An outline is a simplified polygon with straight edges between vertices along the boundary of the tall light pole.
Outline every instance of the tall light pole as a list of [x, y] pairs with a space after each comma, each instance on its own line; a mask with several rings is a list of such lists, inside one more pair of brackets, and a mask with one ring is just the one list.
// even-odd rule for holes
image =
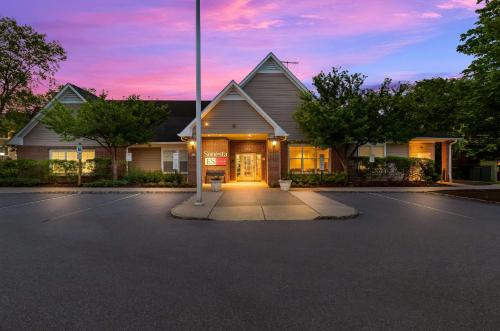
[[202, 142], [201, 131], [202, 127], [201, 120], [201, 49], [200, 4], [200, 0], [196, 0], [196, 179], [197, 187], [196, 194], [195, 205], [203, 205], [202, 196], [202, 166], [201, 162], [202, 154]]

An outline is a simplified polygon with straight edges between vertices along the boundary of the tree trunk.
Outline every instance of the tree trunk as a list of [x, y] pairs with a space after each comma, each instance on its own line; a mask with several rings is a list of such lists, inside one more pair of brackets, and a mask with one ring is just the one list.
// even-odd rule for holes
[[116, 147], [113, 147], [112, 150], [112, 155], [111, 159], [112, 163], [112, 178], [113, 180], [117, 180], [118, 178], [118, 174], [117, 155], [117, 151]]

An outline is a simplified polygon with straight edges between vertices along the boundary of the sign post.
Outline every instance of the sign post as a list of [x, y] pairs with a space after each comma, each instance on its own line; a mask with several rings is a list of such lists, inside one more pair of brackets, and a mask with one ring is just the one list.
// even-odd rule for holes
[[196, 198], [194, 204], [197, 205], [203, 205], [202, 196], [202, 166], [201, 162], [202, 156], [202, 135], [201, 131], [202, 127], [201, 118], [201, 30], [200, 7], [200, 0], [196, 0], [196, 183], [197, 181], [196, 190]]
[[83, 147], [81, 143], [79, 143], [76, 148], [78, 164], [78, 170], [77, 185], [80, 186], [81, 186], [82, 168], [82, 157]]

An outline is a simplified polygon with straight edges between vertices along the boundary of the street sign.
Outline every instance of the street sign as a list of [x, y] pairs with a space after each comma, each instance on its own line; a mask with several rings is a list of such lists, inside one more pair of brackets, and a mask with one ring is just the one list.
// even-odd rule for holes
[[375, 161], [375, 157], [372, 153], [372, 155], [370, 155], [369, 160], [370, 163], [374, 163]]
[[173, 155], [173, 170], [178, 172], [180, 170], [179, 153], [177, 152], [175, 152], [171, 155]]
[[320, 154], [319, 158], [320, 166], [320, 171], [324, 171], [325, 170], [324, 167], [324, 160], [325, 162], [324, 154]]
[[128, 152], [126, 154], [126, 162], [132, 162], [132, 153]]
[[80, 142], [77, 146], [76, 150], [77, 154], [77, 158], [78, 160], [82, 160], [82, 157], [83, 147], [81, 143]]

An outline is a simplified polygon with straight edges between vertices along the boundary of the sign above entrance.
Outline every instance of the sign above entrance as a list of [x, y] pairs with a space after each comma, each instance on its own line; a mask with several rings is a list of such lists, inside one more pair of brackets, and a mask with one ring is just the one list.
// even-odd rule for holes
[[206, 157], [205, 160], [205, 165], [210, 166], [223, 166], [227, 165], [227, 158], [225, 157]]
[[227, 165], [227, 159], [228, 153], [226, 152], [214, 152], [206, 151], [202, 154], [204, 154], [204, 160], [205, 158], [204, 164], [207, 166], [223, 166]]

